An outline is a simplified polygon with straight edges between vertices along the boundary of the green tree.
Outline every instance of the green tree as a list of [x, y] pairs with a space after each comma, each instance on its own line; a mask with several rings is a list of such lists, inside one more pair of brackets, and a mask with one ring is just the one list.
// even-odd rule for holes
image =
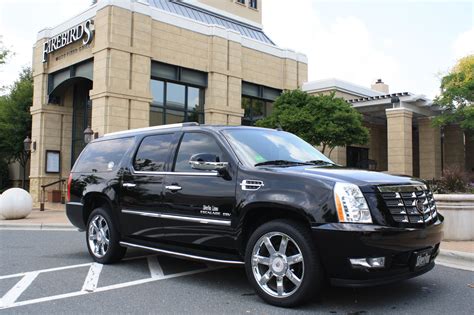
[[329, 156], [335, 147], [356, 144], [364, 144], [368, 142], [368, 130], [362, 125], [362, 115], [358, 112], [348, 103], [344, 99], [335, 97], [335, 92], [328, 95], [321, 95], [313, 96], [299, 90], [285, 92], [275, 101], [273, 110], [270, 116], [257, 122], [257, 126], [272, 128], [279, 128], [297, 135], [312, 145], [321, 147], [322, 153], [326, 153], [329, 148]]
[[0, 96], [0, 160], [9, 162], [18, 161], [24, 169], [28, 161], [29, 156], [24, 150], [24, 146], [23, 142], [26, 137], [31, 135], [31, 116], [29, 110], [32, 104], [33, 86], [32, 72], [30, 68], [25, 68], [21, 72], [17, 81], [16, 80], [7, 95]]
[[437, 117], [434, 122], [436, 126], [442, 126], [453, 123], [458, 123], [465, 131], [474, 131], [474, 55], [469, 55], [459, 60], [458, 62], [448, 74], [441, 79], [441, 95], [436, 98], [435, 102], [442, 106], [444, 110], [443, 114]]
[[3, 43], [0, 35], [0, 65], [6, 64], [5, 63], [7, 58], [11, 53], [10, 51], [3, 46]]

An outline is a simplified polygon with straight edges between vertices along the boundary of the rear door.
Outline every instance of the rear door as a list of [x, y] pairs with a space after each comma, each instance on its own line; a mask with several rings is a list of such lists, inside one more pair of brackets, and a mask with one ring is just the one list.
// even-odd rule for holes
[[[235, 196], [236, 182], [236, 166], [223, 146], [214, 134], [202, 132], [186, 132], [181, 137], [175, 157], [172, 170], [165, 179], [163, 210], [165, 215], [163, 219], [164, 231], [164, 241], [185, 244], [192, 244], [199, 247], [225, 247], [232, 248], [232, 231], [230, 226], [236, 202]], [[208, 154], [217, 156], [218, 162], [229, 162], [228, 173], [224, 175], [214, 171], [193, 170], [189, 162], [192, 156], [197, 154]]]
[[175, 133], [166, 133], [147, 136], [142, 139], [135, 153], [132, 158], [129, 166], [122, 177], [121, 218], [121, 229], [124, 235], [130, 237], [145, 240], [153, 240], [161, 233], [160, 214], [162, 210], [163, 194], [165, 175], [169, 169], [175, 138]]

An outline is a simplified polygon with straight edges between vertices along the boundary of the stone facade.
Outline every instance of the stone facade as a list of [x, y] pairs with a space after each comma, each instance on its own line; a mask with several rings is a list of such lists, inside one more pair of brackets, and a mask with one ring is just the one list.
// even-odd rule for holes
[[[108, 0], [104, 0], [84, 14], [89, 14], [94, 22], [95, 32], [93, 42], [83, 47], [81, 41], [58, 50], [50, 55], [47, 63], [42, 62], [43, 42], [54, 33], [39, 39], [34, 48], [33, 66], [34, 74], [34, 99], [31, 111], [33, 118], [32, 140], [37, 142], [37, 150], [32, 153], [31, 168], [31, 190], [35, 203], [39, 201], [41, 185], [66, 178], [70, 172], [73, 116], [72, 89], [65, 91], [60, 104], [48, 104], [48, 82], [50, 74], [87, 60], [93, 60], [93, 87], [89, 94], [92, 104], [92, 119], [91, 128], [100, 136], [112, 132], [149, 126], [151, 94], [150, 87], [152, 60], [181, 67], [197, 70], [208, 73], [208, 86], [205, 92], [205, 123], [211, 124], [240, 125], [244, 112], [241, 105], [242, 85], [243, 81], [283, 90], [301, 87], [307, 80], [307, 62], [304, 56], [243, 37], [235, 31], [216, 26], [192, 25], [190, 21], [166, 14], [143, 3]], [[60, 174], [45, 174], [45, 150], [60, 150], [62, 159]], [[175, 26], [174, 19], [179, 21]], [[73, 24], [74, 20], [66, 23]]]

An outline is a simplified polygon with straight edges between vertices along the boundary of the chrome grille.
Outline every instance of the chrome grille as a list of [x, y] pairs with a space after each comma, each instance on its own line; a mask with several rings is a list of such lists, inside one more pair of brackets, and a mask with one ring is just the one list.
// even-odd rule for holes
[[400, 186], [379, 186], [378, 188], [389, 212], [394, 221], [398, 223], [411, 224], [424, 224], [434, 222], [437, 216], [437, 211], [435, 201], [433, 197], [433, 193], [424, 185], [402, 185]]

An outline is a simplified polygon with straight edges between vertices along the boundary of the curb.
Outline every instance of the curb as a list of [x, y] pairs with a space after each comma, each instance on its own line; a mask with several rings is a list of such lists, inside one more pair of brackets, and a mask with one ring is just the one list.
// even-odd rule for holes
[[456, 251], [446, 250], [441, 250], [436, 260], [437, 263], [444, 266], [459, 269], [470, 271], [474, 271], [474, 253]]
[[15, 223], [11, 224], [0, 224], [0, 229], [24, 230], [43, 230], [70, 231], [77, 231], [78, 229], [73, 226], [69, 224], [45, 224], [41, 223], [37, 224], [28, 224]]

